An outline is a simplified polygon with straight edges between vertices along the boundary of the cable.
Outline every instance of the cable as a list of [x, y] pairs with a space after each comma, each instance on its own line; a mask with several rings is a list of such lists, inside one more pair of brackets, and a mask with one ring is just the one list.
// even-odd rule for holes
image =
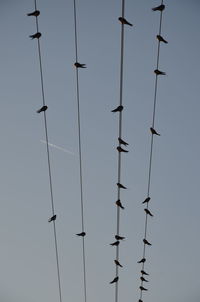
[[[147, 203], [146, 207], [147, 211], [146, 210], [145, 220], [144, 237], [143, 241], [147, 240], [148, 218], [150, 211], [148, 214], [149, 208], [149, 204], [150, 196], [149, 198], [150, 192], [151, 183], [152, 163], [153, 154], [154, 138], [154, 134], [152, 132], [151, 135], [150, 151], [149, 162], [148, 176], [147, 189], [147, 196], [146, 200], [149, 200], [145, 203]], [[158, 80], [158, 74], [156, 74], [155, 79], [153, 105], [152, 124], [151, 129], [153, 128], [154, 129], [156, 113], [157, 94]], [[160, 9], [156, 9], [159, 11], [160, 10], [159, 32], [159, 36], [161, 36], [162, 22], [162, 17], [163, 11], [165, 7], [163, 4], [163, 0], [161, 2]], [[142, 263], [142, 268], [141, 272], [144, 271], [145, 264], [146, 258], [145, 256], [146, 254], [146, 245], [149, 244], [148, 241], [145, 241], [143, 247], [143, 255], [142, 259], [145, 259]], [[160, 50], [160, 45], [161, 41], [158, 39], [157, 55], [156, 64], [156, 69], [157, 71], [159, 66]], [[142, 301], [143, 293], [143, 284], [144, 280], [141, 279], [140, 294], [140, 300], [138, 301]], [[140, 278], [143, 278], [143, 274], [142, 272], [142, 277]], [[164, 8], [161, 7], [164, 6]]]
[[80, 106], [80, 101], [79, 80], [79, 75], [78, 68], [79, 68], [81, 64], [78, 66], [76, 63], [78, 63], [78, 46], [77, 25], [77, 21], [76, 4], [76, 0], [73, 1], [74, 7], [74, 26], [75, 46], [75, 56], [76, 62], [75, 61], [76, 70], [76, 88], [77, 106], [77, 110], [78, 130], [78, 139], [79, 159], [79, 168], [80, 188], [80, 193], [81, 213], [81, 217], [82, 235], [83, 233], [82, 240], [82, 249], [83, 269], [83, 275], [84, 295], [84, 301], [87, 302], [87, 294], [86, 273], [86, 267], [85, 246], [85, 237], [84, 216], [84, 210], [83, 189], [83, 183], [82, 162], [82, 156], [81, 131], [81, 127]]
[[[43, 111], [44, 115], [44, 123], [46, 142], [46, 147], [48, 166], [49, 181], [50, 189], [51, 206], [52, 212], [52, 217], [55, 216], [55, 210], [53, 194], [52, 176], [51, 169], [50, 156], [48, 138], [48, 129], [47, 124], [46, 111]], [[58, 283], [59, 297], [59, 301], [62, 302], [61, 281], [59, 263], [58, 245], [57, 240], [57, 236], [55, 220], [56, 219], [52, 220], [53, 224], [54, 241], [55, 247], [56, 258], [57, 274]], [[41, 84], [42, 96], [42, 100], [43, 106], [46, 106], [45, 98], [44, 85], [43, 75], [42, 62], [41, 49], [40, 44], [40, 40], [38, 37], [37, 41], [38, 49], [39, 60], [40, 76]], [[35, 18], [36, 22], [36, 28], [38, 34], [39, 32], [38, 16], [36, 14]], [[34, 0], [35, 11], [37, 11], [37, 2], [38, 1]]]

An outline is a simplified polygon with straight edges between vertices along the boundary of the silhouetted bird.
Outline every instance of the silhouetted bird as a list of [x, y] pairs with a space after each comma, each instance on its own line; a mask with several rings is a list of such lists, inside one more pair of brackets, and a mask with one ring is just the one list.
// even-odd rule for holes
[[154, 11], [163, 11], [165, 9], [165, 5], [163, 4], [160, 5], [151, 9]]
[[150, 275], [143, 270], [141, 270], [141, 273], [144, 275], [148, 275], [146, 276]]
[[116, 148], [119, 152], [123, 152], [127, 153], [130, 152], [124, 149], [119, 146]]
[[75, 62], [74, 65], [75, 67], [80, 68], [86, 68], [86, 64], [82, 64], [78, 62]]
[[48, 108], [48, 106], [44, 105], [46, 106], [41, 107], [38, 111], [37, 109], [37, 113], [40, 113], [46, 111]]
[[157, 69], [155, 69], [154, 72], [156, 75], [166, 75], [166, 73], [161, 71]]
[[153, 135], [155, 134], [156, 135], [160, 136], [160, 135], [155, 129], [151, 127], [150, 130]]
[[129, 145], [129, 144], [119, 137], [118, 139], [119, 143], [126, 146]]
[[48, 219], [48, 222], [55, 221], [57, 216], [58, 215], [53, 215], [52, 217]]
[[151, 246], [152, 244], [149, 242], [144, 238], [143, 240], [144, 244]]
[[43, 35], [39, 32], [35, 33], [35, 34], [28, 36], [32, 39], [36, 39], [37, 38], [38, 39]]
[[118, 188], [128, 189], [125, 187], [125, 186], [119, 183], [117, 183]]
[[147, 289], [142, 286], [139, 287], [141, 291], [147, 291], [149, 289]]
[[118, 20], [123, 24], [130, 25], [128, 26], [133, 26], [133, 24], [129, 23], [125, 18], [121, 17], [119, 17]]
[[146, 207], [144, 210], [146, 213], [147, 214], [153, 217], [153, 215]]
[[110, 244], [112, 246], [118, 246], [120, 243], [120, 241], [117, 241]]
[[83, 237], [87, 234], [84, 232], [80, 232], [82, 233], [78, 233], [75, 235]]
[[123, 267], [118, 260], [114, 260], [115, 264], [118, 266]]
[[151, 198], [149, 197], [148, 197], [141, 203], [144, 204], [149, 202]]
[[111, 284], [116, 283], [119, 279], [118, 275], [117, 277], [116, 277], [109, 283]]
[[136, 263], [145, 263], [146, 262], [146, 258], [142, 258], [141, 260]]
[[35, 12], [29, 13], [28, 12], [27, 16], [33, 16], [38, 17], [40, 15], [40, 11], [38, 10], [33, 11]]
[[141, 281], [146, 282], [150, 282], [147, 280], [142, 276], [140, 277]]
[[169, 42], [167, 41], [160, 35], [155, 36], [157, 37], [158, 41], [162, 42], [166, 44]]
[[111, 111], [112, 112], [121, 112], [123, 110], [123, 106], [121, 105], [119, 105], [119, 106]]
[[143, 300], [139, 299], [138, 302], [143, 302]]
[[115, 239], [118, 240], [124, 240], [125, 238], [125, 237], [117, 235], [115, 235]]
[[116, 205], [120, 207], [121, 209], [125, 209], [124, 208], [120, 200], [117, 200], [116, 203]]

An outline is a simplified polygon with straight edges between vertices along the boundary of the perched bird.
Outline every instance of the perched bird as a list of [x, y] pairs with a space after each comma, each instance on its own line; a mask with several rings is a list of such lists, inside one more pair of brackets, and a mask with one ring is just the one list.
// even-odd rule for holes
[[118, 276], [114, 278], [110, 283], [111, 284], [116, 283], [118, 281], [119, 277]]
[[119, 17], [118, 20], [123, 24], [130, 25], [128, 26], [133, 26], [133, 24], [129, 23], [125, 18], [121, 17]]
[[156, 135], [160, 136], [160, 135], [155, 129], [151, 127], [150, 130], [153, 135], [155, 134]]
[[155, 69], [154, 72], [156, 75], [166, 75], [166, 73], [161, 71], [157, 69]]
[[37, 109], [37, 113], [40, 113], [46, 111], [48, 108], [48, 106], [44, 105], [46, 106], [41, 107], [38, 111]]
[[166, 44], [169, 42], [167, 41], [160, 35], [155, 36], [157, 37], [158, 41], [162, 42]]
[[141, 260], [136, 263], [145, 263], [146, 262], [146, 258], [142, 258]]
[[58, 215], [53, 215], [52, 217], [48, 219], [48, 222], [55, 221], [57, 216]]
[[144, 238], [143, 240], [144, 244], [151, 246], [152, 244], [149, 242]]
[[118, 246], [120, 243], [120, 241], [116, 241], [110, 244], [112, 246]]
[[116, 201], [116, 205], [120, 207], [122, 209], [124, 209], [124, 207], [119, 199]]
[[128, 189], [126, 187], [119, 183], [117, 183], [118, 188]]
[[130, 152], [124, 149], [119, 146], [116, 148], [119, 152], [123, 152], [127, 153]]
[[36, 37], [38, 39], [43, 35], [39, 32], [38, 32], [34, 34], [29, 36], [31, 39], [35, 39]]
[[147, 273], [143, 270], [141, 270], [141, 273], [144, 275], [150, 275]]
[[118, 240], [124, 240], [125, 238], [125, 237], [117, 235], [115, 235], [115, 239]]
[[123, 267], [118, 260], [114, 260], [115, 264], [118, 266]]
[[144, 210], [146, 213], [147, 214], [153, 217], [153, 215], [146, 207]]
[[144, 204], [149, 202], [151, 198], [149, 197], [148, 197], [141, 203]]
[[82, 233], [78, 233], [75, 235], [83, 237], [87, 234], [84, 232], [80, 232]]
[[27, 16], [33, 16], [38, 17], [40, 15], [40, 11], [38, 10], [33, 11], [35, 12], [29, 13], [28, 12]]
[[119, 143], [126, 146], [129, 145], [129, 144], [119, 137], [118, 139]]
[[119, 105], [119, 106], [111, 111], [112, 112], [121, 112], [123, 110], [123, 106], [121, 105]]
[[142, 286], [139, 287], [141, 291], [147, 291], [149, 289], [147, 289]]
[[143, 302], [143, 300], [139, 299], [138, 302]]
[[163, 4], [160, 5], [151, 9], [154, 11], [163, 11], [165, 9], [165, 5]]
[[74, 65], [75, 67], [80, 68], [86, 68], [86, 64], [82, 64], [78, 62], [75, 62]]
[[142, 276], [140, 277], [141, 281], [146, 282], [150, 282], [147, 280]]

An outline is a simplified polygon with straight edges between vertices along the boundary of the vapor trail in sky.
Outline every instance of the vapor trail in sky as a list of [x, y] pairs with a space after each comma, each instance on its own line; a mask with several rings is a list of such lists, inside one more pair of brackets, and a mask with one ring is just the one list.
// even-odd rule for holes
[[[48, 144], [49, 146], [57, 149], [64, 152], [69, 154], [74, 155], [74, 153], [68, 150], [63, 148], [51, 143], [48, 143]], [[39, 141], [45, 144], [47, 143], [45, 140], [41, 140]]]

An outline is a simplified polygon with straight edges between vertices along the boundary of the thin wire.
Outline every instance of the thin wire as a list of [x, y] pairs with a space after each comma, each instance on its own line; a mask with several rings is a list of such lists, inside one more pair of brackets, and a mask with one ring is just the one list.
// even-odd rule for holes
[[[82, 150], [81, 145], [82, 147], [81, 140], [81, 127], [80, 106], [80, 102], [79, 81], [79, 76], [78, 69], [76, 66], [76, 86], [77, 106], [77, 110], [78, 130], [78, 139], [79, 159], [79, 167], [80, 187], [80, 193], [81, 213], [81, 220], [82, 232], [85, 232], [84, 221], [84, 210], [83, 189], [83, 183], [82, 162]], [[84, 301], [87, 302], [87, 293], [86, 272], [86, 267], [85, 246], [85, 239], [83, 235], [82, 238], [82, 249], [83, 269], [83, 273], [84, 293]], [[78, 44], [77, 25], [77, 21], [76, 4], [76, 0], [73, 1], [74, 7], [74, 25], [75, 45], [75, 57], [77, 63], [78, 61]]]
[[[52, 176], [51, 169], [50, 156], [48, 138], [48, 131], [46, 113], [44, 110], [44, 123], [46, 142], [46, 147], [48, 166], [49, 182], [50, 188], [51, 206], [52, 212], [52, 216], [56, 215], [55, 214], [55, 210], [53, 193]], [[58, 247], [57, 236], [55, 221], [54, 219], [53, 221], [53, 226], [54, 240], [56, 257], [57, 275], [58, 283], [59, 297], [59, 301], [62, 302], [61, 280], [60, 274], [59, 259]], [[44, 85], [43, 75], [42, 60], [41, 52], [40, 41], [41, 40], [37, 39], [39, 60], [40, 76], [41, 83], [42, 97], [42, 102], [44, 107], [46, 104], [45, 100]], [[36, 27], [38, 33], [39, 31], [38, 17], [36, 15]], [[35, 0], [34, 1], [35, 10], [37, 10], [37, 1]]]
[[[152, 164], [153, 154], [154, 136], [155, 135], [151, 134], [150, 152], [149, 163], [148, 176], [147, 193], [147, 197], [149, 197], [150, 193], [151, 184], [151, 180]], [[155, 79], [154, 94], [153, 107], [152, 124], [152, 128], [154, 128], [155, 122], [156, 113], [157, 95], [158, 80], [158, 76], [157, 73]], [[148, 238], [147, 237], [148, 223], [148, 215], [146, 212], [145, 217], [145, 222], [144, 235], [144, 239]], [[158, 40], [157, 55], [156, 64], [156, 68], [157, 70], [159, 66], [160, 52], [160, 41]], [[159, 35], [161, 35], [162, 23], [162, 15], [163, 11], [160, 12], [159, 31]], [[145, 258], [146, 250], [146, 245], [144, 242], [143, 249], [143, 257], [141, 258]], [[143, 292], [144, 291], [140, 290], [140, 300], [142, 300]], [[142, 266], [142, 270], [144, 270], [145, 263], [143, 261]], [[143, 286], [143, 282], [141, 279], [141, 286]], [[163, 5], [163, 0], [161, 1], [161, 5]], [[148, 201], [147, 204], [146, 208], [148, 209]]]

